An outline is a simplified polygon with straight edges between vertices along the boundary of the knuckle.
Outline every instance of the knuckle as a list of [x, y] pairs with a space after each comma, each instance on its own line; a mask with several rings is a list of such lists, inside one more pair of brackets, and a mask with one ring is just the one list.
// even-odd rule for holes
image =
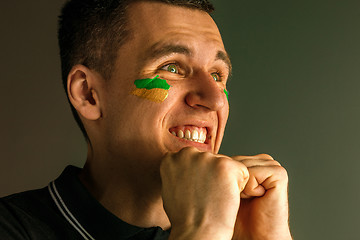
[[205, 159], [212, 159], [214, 155], [212, 153], [208, 152], [200, 152], [200, 156]]
[[[239, 180], [245, 184], [247, 183], [250, 177], [250, 174], [248, 169], [245, 165], [242, 164], [238, 165], [237, 166], [237, 173], [236, 171], [238, 179]], [[245, 185], [242, 187], [245, 188]]]
[[270, 160], [274, 160], [274, 159], [271, 155], [263, 153], [261, 154], [259, 154], [255, 156], [261, 159]]
[[216, 159], [216, 160], [215, 166], [217, 175], [218, 176], [225, 179], [234, 176], [240, 177], [243, 181], [247, 181], [249, 179], [249, 175], [250, 175], [247, 167], [243, 164], [239, 162], [235, 161], [228, 157], [224, 156], [225, 157], [220, 157]]
[[248, 168], [243, 164], [239, 164], [239, 169], [242, 173], [242, 175], [244, 179], [244, 180], [248, 180], [250, 176], [250, 174]]
[[165, 171], [169, 171], [178, 165], [182, 162], [184, 162], [180, 160], [183, 158], [184, 154], [179, 151], [180, 152], [167, 152], [163, 157], [160, 163], [160, 173], [164, 172]]
[[280, 166], [276, 166], [277, 170], [277, 171], [279, 175], [282, 179], [288, 179], [288, 175], [287, 171], [284, 167]]
[[225, 157], [220, 157], [216, 159], [215, 164], [216, 172], [220, 175], [227, 175], [233, 168], [233, 164], [231, 160], [229, 158]]
[[198, 150], [194, 147], [187, 147], [183, 148], [178, 152], [180, 155], [184, 154], [193, 153], [191, 152], [195, 152]]
[[272, 164], [277, 166], [281, 166], [281, 165], [278, 161], [274, 160], [270, 160]]

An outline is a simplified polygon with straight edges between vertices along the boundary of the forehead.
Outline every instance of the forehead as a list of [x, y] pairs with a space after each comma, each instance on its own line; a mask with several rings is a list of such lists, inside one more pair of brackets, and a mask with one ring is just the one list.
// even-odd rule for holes
[[140, 41], [145, 45], [152, 45], [158, 42], [170, 42], [174, 43], [179, 42], [190, 45], [196, 43], [205, 42], [214, 44], [221, 48], [224, 48], [220, 33], [215, 23], [209, 14], [203, 11], [179, 6], [175, 6], [168, 4], [156, 2], [137, 2], [130, 5], [127, 14], [128, 12], [129, 27], [134, 39]]

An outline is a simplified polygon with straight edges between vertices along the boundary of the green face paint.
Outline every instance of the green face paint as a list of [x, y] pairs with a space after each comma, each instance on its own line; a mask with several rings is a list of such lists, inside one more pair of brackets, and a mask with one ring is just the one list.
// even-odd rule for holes
[[167, 90], [169, 90], [171, 86], [168, 84], [167, 84], [166, 80], [162, 79], [160, 79], [158, 75], [155, 78], [151, 79], [145, 79], [135, 80], [135, 82], [134, 82], [137, 88], [144, 88], [149, 90], [152, 89], [157, 88]]
[[228, 92], [225, 88], [224, 91], [224, 92], [227, 98], [228, 101]]
[[134, 85], [135, 83], [136, 89], [130, 93], [134, 94], [133, 95], [148, 99], [149, 100], [156, 102], [163, 102], [168, 96], [168, 90], [169, 90], [171, 86], [164, 79], [160, 79], [158, 75], [154, 78], [150, 79], [143, 79], [135, 80]]

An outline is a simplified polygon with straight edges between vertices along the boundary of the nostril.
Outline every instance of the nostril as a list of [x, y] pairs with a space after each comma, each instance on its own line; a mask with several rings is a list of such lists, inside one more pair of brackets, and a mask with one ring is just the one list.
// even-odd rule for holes
[[193, 108], [200, 109], [204, 109], [212, 111], [217, 111], [225, 106], [227, 102], [227, 96], [224, 88], [223, 88], [219, 86], [214, 82], [216, 84], [211, 84], [209, 83], [200, 85], [199, 90], [197, 91], [192, 91], [187, 94], [185, 100], [187, 105], [188, 105]]

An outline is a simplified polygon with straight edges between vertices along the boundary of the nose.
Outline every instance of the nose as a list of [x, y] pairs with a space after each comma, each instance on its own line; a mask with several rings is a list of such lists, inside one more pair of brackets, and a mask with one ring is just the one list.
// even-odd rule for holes
[[191, 87], [189, 87], [189, 92], [187, 93], [185, 101], [190, 107], [200, 109], [200, 108], [205, 109], [212, 111], [217, 111], [223, 108], [227, 104], [227, 100], [226, 95], [224, 92], [224, 87], [220, 83], [216, 82], [210, 74], [206, 73], [201, 73], [194, 76], [191, 82]]

